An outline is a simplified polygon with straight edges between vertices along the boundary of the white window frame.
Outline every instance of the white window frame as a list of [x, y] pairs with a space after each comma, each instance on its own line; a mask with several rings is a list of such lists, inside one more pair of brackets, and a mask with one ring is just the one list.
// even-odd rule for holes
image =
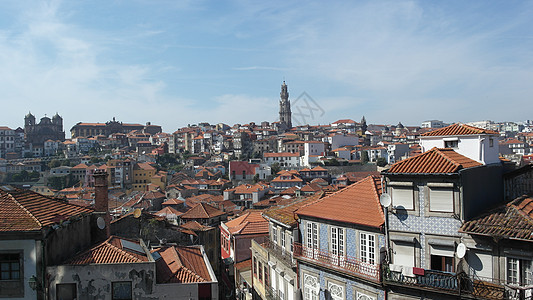
[[332, 226], [330, 230], [330, 249], [332, 256], [334, 264], [344, 264], [345, 248], [345, 232], [344, 228]]
[[277, 244], [278, 242], [278, 233], [277, 228], [278, 227], [274, 226], [272, 228], [272, 238], [274, 243]]
[[319, 296], [320, 284], [317, 276], [312, 276], [314, 275], [304, 273], [304, 279], [303, 277], [304, 287], [304, 300], [319, 300]]
[[[507, 283], [515, 285], [521, 285], [528, 286], [533, 284], [533, 261], [530, 259], [524, 259], [516, 257], [507, 257], [506, 264], [506, 277]], [[512, 273], [510, 267], [512, 267]]]
[[367, 294], [363, 293], [359, 291], [356, 291], [356, 300], [376, 300], [376, 298]]
[[[392, 202], [394, 208], [401, 206], [406, 210], [415, 210], [415, 203], [414, 190], [413, 186], [391, 186], [391, 190]], [[411, 192], [410, 193], [409, 199], [406, 198], [407, 192]], [[410, 198], [410, 204], [408, 200], [409, 200]]]
[[285, 229], [284, 231], [281, 227], [280, 230], [279, 234], [280, 233], [281, 248], [284, 250], [286, 249], [286, 244]]
[[359, 256], [362, 262], [373, 265], [377, 264], [376, 263], [376, 238], [374, 234], [372, 234], [361, 232], [360, 235], [360, 243], [359, 241], [360, 247], [360, 256]]
[[438, 212], [453, 213], [455, 205], [454, 193], [453, 188], [439, 187], [429, 187], [429, 210], [432, 212]]
[[330, 281], [328, 281], [328, 285], [329, 299], [334, 300], [344, 300], [345, 298], [344, 293], [344, 287], [340, 285]]

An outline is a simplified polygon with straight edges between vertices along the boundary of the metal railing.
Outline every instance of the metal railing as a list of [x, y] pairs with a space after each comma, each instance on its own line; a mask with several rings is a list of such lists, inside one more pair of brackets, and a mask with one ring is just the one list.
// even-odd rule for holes
[[376, 282], [380, 282], [380, 264], [371, 264], [350, 256], [340, 255], [336, 255], [332, 253], [318, 249], [309, 248], [299, 243], [294, 243], [294, 256], [301, 259], [317, 263], [332, 269], [345, 272], [352, 275], [371, 280]]
[[288, 267], [292, 268], [296, 267], [296, 262], [293, 258], [293, 254], [289, 251], [283, 248], [270, 240], [267, 240], [266, 242], [262, 244], [268, 251], [280, 261], [284, 263]]
[[504, 281], [488, 278], [483, 278], [473, 275], [468, 275], [465, 273], [458, 274], [433, 270], [423, 270], [423, 275], [415, 274], [406, 275], [401, 272], [391, 271], [386, 263], [383, 266], [383, 280], [385, 284], [397, 284], [410, 286], [425, 289], [437, 290], [452, 294], [468, 296], [478, 299], [498, 299], [521, 300], [532, 300], [533, 286], [523, 286], [508, 284]]

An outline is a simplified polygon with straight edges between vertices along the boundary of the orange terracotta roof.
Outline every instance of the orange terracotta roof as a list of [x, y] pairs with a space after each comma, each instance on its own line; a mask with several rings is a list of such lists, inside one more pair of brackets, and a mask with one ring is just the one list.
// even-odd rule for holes
[[309, 216], [318, 218], [362, 225], [379, 228], [383, 225], [385, 218], [379, 200], [381, 193], [381, 183], [379, 177], [369, 176], [362, 180], [317, 201], [301, 208], [296, 211], [296, 214], [300, 216]]
[[72, 204], [55, 198], [51, 198], [32, 191], [14, 188], [0, 187], [0, 231], [28, 231], [39, 230], [50, 225], [57, 224], [70, 218], [85, 213], [92, 213], [92, 209]]
[[191, 230], [196, 231], [202, 231], [211, 229], [214, 227], [208, 226], [206, 226], [201, 224], [196, 221], [188, 221], [180, 226], [180, 227]]
[[170, 216], [172, 215], [179, 216], [183, 214], [183, 213], [178, 211], [175, 209], [171, 207], [166, 207], [155, 213], [155, 215], [162, 217], [166, 217], [170, 215]]
[[470, 221], [465, 222], [461, 227], [460, 232], [490, 236], [500, 238], [527, 240], [533, 240], [533, 197], [522, 196], [505, 205], [499, 207], [481, 216]]
[[181, 215], [181, 219], [208, 219], [216, 217], [224, 214], [226, 213], [208, 204], [204, 203], [198, 203], [198, 204], [194, 206], [186, 212], [185, 213]]
[[249, 193], [261, 191], [269, 187], [267, 185], [263, 183], [257, 183], [253, 185], [249, 184], [243, 184], [236, 187], [232, 189], [229, 189], [229, 191], [234, 191], [235, 194], [249, 194]]
[[442, 149], [437, 148], [433, 148], [426, 152], [398, 162], [392, 165], [390, 169], [385, 172], [390, 174], [394, 173], [411, 174], [447, 174], [456, 173], [461, 169], [479, 166], [482, 164], [458, 153], [451, 149], [446, 148]]
[[424, 137], [431, 136], [447, 136], [468, 135], [491, 134], [499, 135], [499, 133], [495, 131], [480, 128], [460, 123], [456, 123], [443, 128], [437, 129], [420, 135]]
[[292, 227], [297, 225], [297, 221], [295, 215], [295, 211], [302, 207], [306, 205], [314, 202], [320, 199], [324, 194], [323, 192], [319, 192], [311, 196], [295, 201], [285, 206], [271, 208], [262, 213], [263, 215], [270, 219], [273, 219], [284, 224]]
[[268, 233], [268, 222], [262, 215], [262, 210], [248, 210], [241, 216], [225, 223], [229, 230], [231, 234], [263, 234]]
[[147, 262], [148, 258], [145, 252], [139, 252], [124, 246], [122, 241], [137, 245], [138, 249], [141, 250], [139, 243], [136, 241], [114, 236], [110, 236], [106, 241], [100, 243], [88, 250], [66, 261], [64, 264], [69, 265], [105, 264], [126, 263], [134, 263]]
[[152, 253], [157, 252], [161, 257], [156, 261], [157, 283], [195, 283], [212, 281], [207, 264], [200, 248], [196, 246], [183, 247], [177, 246], [154, 249]]
[[171, 198], [161, 204], [163, 205], [181, 205], [185, 202], [182, 200], [180, 200], [176, 198]]

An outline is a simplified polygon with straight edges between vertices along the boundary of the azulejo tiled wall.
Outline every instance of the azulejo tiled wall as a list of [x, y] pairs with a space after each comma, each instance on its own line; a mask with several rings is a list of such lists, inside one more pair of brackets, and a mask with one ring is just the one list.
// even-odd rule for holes
[[[385, 300], [385, 295], [384, 291], [374, 286], [353, 280], [330, 273], [326, 270], [318, 269], [308, 265], [304, 264], [300, 264], [300, 280], [303, 280], [303, 273], [307, 271], [308, 272], [314, 274], [319, 274], [320, 290], [320, 296], [319, 294], [321, 300], [326, 300], [326, 296], [324, 291], [327, 290], [327, 280], [330, 279], [338, 282], [345, 283], [345, 299], [355, 299], [355, 291], [359, 291], [365, 293], [369, 292], [372, 294], [377, 295], [377, 300]], [[303, 291], [303, 282], [300, 282], [300, 286], [302, 287], [302, 293]]]
[[453, 218], [425, 216], [425, 202], [424, 185], [418, 185], [419, 207], [420, 216], [389, 213], [389, 230], [395, 231], [399, 231], [430, 234], [456, 236], [461, 225], [461, 221]]

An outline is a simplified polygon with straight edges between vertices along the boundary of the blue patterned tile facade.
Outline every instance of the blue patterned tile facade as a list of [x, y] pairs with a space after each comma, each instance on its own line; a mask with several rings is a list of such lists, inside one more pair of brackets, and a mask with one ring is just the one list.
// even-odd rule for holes
[[385, 247], [385, 236], [383, 235], [379, 235], [378, 238], [378, 248], [380, 249], [384, 247]]
[[299, 277], [301, 281], [300, 286], [304, 289], [303, 278], [303, 273], [307, 271], [312, 274], [319, 274], [320, 290], [320, 294], [319, 296], [321, 300], [326, 300], [326, 296], [324, 291], [327, 290], [327, 279], [329, 279], [343, 283], [345, 287], [345, 299], [355, 299], [355, 295], [354, 290], [358, 290], [364, 293], [368, 293], [369, 292], [377, 296], [377, 300], [385, 300], [385, 295], [384, 291], [374, 286], [359, 282], [327, 272], [327, 270], [321, 270], [305, 264], [300, 264], [300, 273]]
[[320, 245], [319, 246], [320, 250], [328, 252], [329, 250], [329, 226], [328, 228], [327, 224], [319, 223], [319, 241]]
[[346, 232], [346, 250], [347, 255], [353, 257], [357, 257], [357, 250], [356, 235], [356, 231], [353, 229], [347, 229]]
[[426, 203], [425, 184], [420, 184], [417, 186], [418, 191], [419, 216], [411, 215], [403, 215], [388, 213], [389, 221], [388, 227], [390, 231], [395, 231], [417, 233], [421, 247], [420, 256], [420, 263], [422, 268], [429, 268], [426, 258], [426, 250], [427, 241], [426, 234], [432, 235], [453, 236], [461, 235], [457, 232], [461, 226], [461, 221], [454, 218], [439, 217], [431, 216], [426, 216], [425, 207]]
[[449, 218], [429, 216], [425, 217], [425, 200], [424, 189], [425, 185], [418, 185], [419, 207], [420, 216], [410, 215], [403, 215], [404, 219], [398, 214], [389, 213], [389, 230], [394, 231], [400, 231], [418, 233], [422, 233], [439, 235], [458, 236], [458, 231], [461, 225], [461, 221], [453, 218]]

